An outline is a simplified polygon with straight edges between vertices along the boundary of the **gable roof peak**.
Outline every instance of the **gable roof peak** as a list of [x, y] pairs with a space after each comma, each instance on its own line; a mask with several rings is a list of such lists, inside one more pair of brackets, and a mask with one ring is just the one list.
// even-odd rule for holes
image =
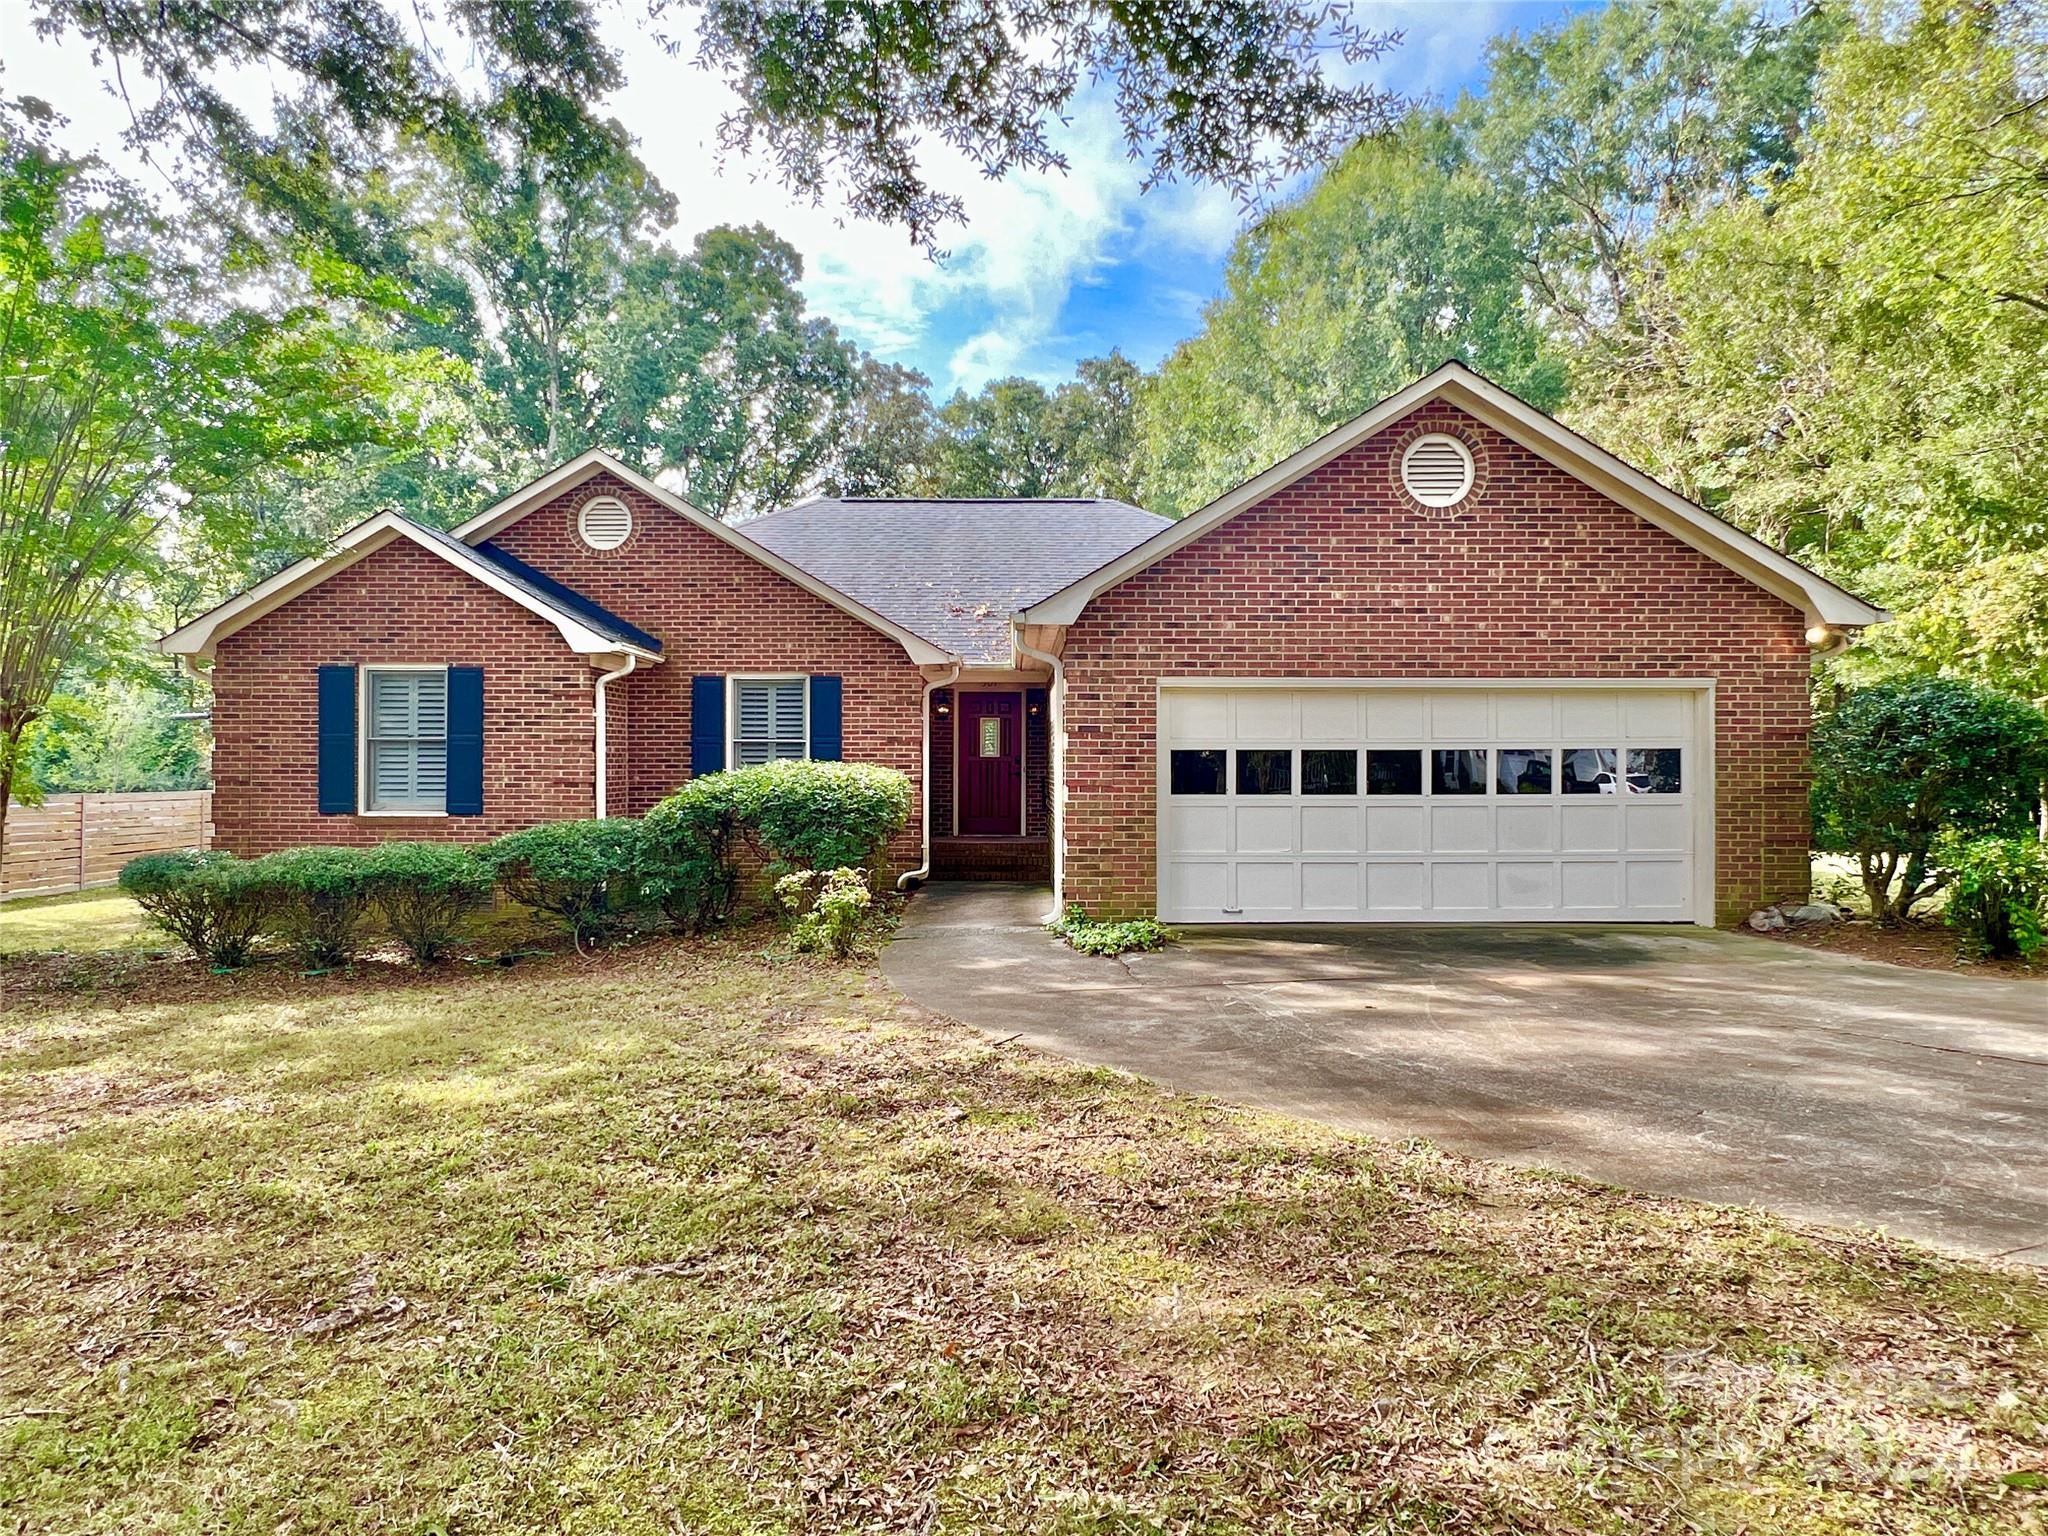
[[1092, 599], [1316, 470], [1433, 400], [1444, 399], [1615, 502], [1804, 612], [1810, 624], [1854, 628], [1886, 620], [1889, 615], [1682, 496], [1456, 359], [1451, 359], [1165, 529], [1111, 563], [1038, 602], [1017, 617], [1026, 624], [1072, 624]]

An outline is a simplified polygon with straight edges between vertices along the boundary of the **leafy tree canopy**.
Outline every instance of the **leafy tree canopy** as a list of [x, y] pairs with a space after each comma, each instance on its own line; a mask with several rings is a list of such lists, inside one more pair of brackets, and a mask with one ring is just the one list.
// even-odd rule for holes
[[[720, 127], [724, 151], [765, 154], [793, 193], [842, 196], [853, 213], [902, 225], [925, 248], [962, 212], [958, 199], [933, 187], [919, 159], [923, 139], [950, 144], [988, 175], [1065, 167], [1050, 135], [1085, 81], [1109, 81], [1131, 156], [1146, 160], [1148, 185], [1189, 176], [1252, 197], [1388, 120], [1390, 93], [1330, 78], [1324, 61], [1376, 58], [1396, 40], [1358, 27], [1348, 5], [1278, 0], [914, 0], [856, 7], [836, 0], [651, 0], [645, 11], [663, 44], [726, 78], [741, 102]], [[135, 137], [148, 143], [179, 137], [238, 178], [278, 167], [289, 138], [258, 131], [220, 84], [233, 69], [256, 65], [282, 75], [293, 101], [347, 130], [345, 184], [377, 167], [387, 134], [460, 135], [485, 117], [511, 118], [520, 136], [568, 164], [605, 159], [607, 133], [590, 108], [620, 82], [618, 58], [602, 37], [593, 0], [446, 0], [401, 12], [375, 0], [32, 0], [39, 31], [83, 37], [122, 92], [148, 79], [156, 94], [135, 104]], [[468, 54], [493, 87], [488, 110], [465, 95], [443, 59]], [[687, 8], [694, 23], [694, 47], [666, 26]]]

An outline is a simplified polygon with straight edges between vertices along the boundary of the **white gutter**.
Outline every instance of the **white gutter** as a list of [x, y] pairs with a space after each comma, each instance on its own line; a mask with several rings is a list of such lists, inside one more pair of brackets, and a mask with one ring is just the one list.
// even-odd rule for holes
[[638, 656], [629, 653], [623, 665], [597, 677], [594, 691], [595, 745], [596, 756], [595, 775], [595, 813], [600, 820], [607, 816], [608, 790], [606, 684], [631, 674], [637, 668]]
[[922, 862], [921, 866], [900, 876], [895, 889], [902, 891], [928, 878], [931, 866], [931, 715], [933, 694], [940, 687], [949, 685], [957, 681], [964, 667], [964, 660], [956, 658], [947, 677], [927, 682], [923, 691], [921, 708], [922, 752], [920, 762]]
[[1052, 900], [1044, 921], [1050, 923], [1064, 916], [1063, 892], [1065, 808], [1064, 761], [1064, 676], [1062, 662], [1057, 655], [1030, 647], [1022, 637], [1022, 626], [1012, 620], [1013, 645], [1019, 654], [1047, 663], [1051, 671], [1049, 694], [1050, 708], [1050, 749], [1051, 841], [1050, 856]]

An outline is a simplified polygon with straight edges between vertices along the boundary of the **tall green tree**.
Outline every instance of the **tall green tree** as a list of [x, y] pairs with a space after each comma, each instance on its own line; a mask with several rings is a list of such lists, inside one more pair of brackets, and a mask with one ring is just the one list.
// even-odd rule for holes
[[[23, 744], [72, 657], [121, 646], [129, 606], [158, 556], [165, 526], [231, 514], [224, 491], [264, 465], [303, 464], [405, 425], [385, 416], [393, 374], [388, 358], [355, 349], [327, 303], [287, 271], [223, 273], [186, 239], [171, 239], [130, 189], [94, 167], [49, 148], [49, 120], [0, 111], [0, 829], [9, 797], [37, 792], [24, 773]], [[219, 298], [238, 276], [242, 292], [270, 288], [276, 299], [260, 308]]]
[[1043, 385], [1026, 377], [1008, 377], [990, 381], [975, 395], [959, 389], [939, 412], [941, 437], [935, 460], [933, 491], [941, 495], [967, 497], [1036, 497], [1050, 495], [1060, 467], [1056, 444], [1046, 429], [1053, 398]]
[[1393, 137], [1357, 144], [1296, 202], [1262, 219], [1237, 240], [1226, 269], [1224, 292], [1206, 310], [1202, 330], [1168, 357], [1144, 395], [1145, 488], [1151, 509], [1174, 514], [1190, 510], [1451, 357], [1458, 357], [1546, 409], [1558, 404], [1566, 379], [1564, 356], [1536, 315], [1526, 288], [1528, 212], [1519, 196], [1478, 170], [1447, 115], [1426, 111], [1410, 117]]
[[885, 497], [922, 493], [935, 484], [939, 433], [938, 417], [929, 397], [930, 380], [916, 370], [863, 357], [854, 390], [847, 400], [836, 435], [840, 445], [820, 484], [827, 495], [851, 497]]
[[1848, 676], [1933, 670], [2037, 698], [2048, 696], [2048, 407], [2048, 93], [2048, 16], [2017, 0], [1959, 3], [1873, 4], [1825, 57], [1817, 119], [1790, 176], [1660, 238], [1655, 257], [1664, 279], [1645, 305], [1656, 317], [1645, 367], [1587, 390], [1577, 416], [1589, 429], [1748, 528], [1891, 607], [1897, 617], [1835, 663]]
[[1140, 439], [1138, 396], [1144, 378], [1137, 366], [1119, 350], [1077, 363], [1075, 379], [1061, 384], [1054, 392], [1045, 419], [1045, 430], [1052, 441], [1058, 466], [1052, 478], [1053, 491], [1059, 495], [1135, 501], [1139, 493]]
[[1654, 5], [1612, 5], [1534, 31], [1498, 37], [1487, 45], [1485, 90], [1462, 99], [1457, 114], [1461, 139], [1486, 183], [1519, 199], [1526, 280], [1538, 313], [1587, 375], [1633, 366], [1648, 338], [1643, 291], [1658, 280], [1652, 250], [1657, 236], [1716, 207], [1743, 201], [1792, 169], [1810, 109], [1819, 53], [1841, 28], [1839, 6], [1807, 3], [1786, 11], [1751, 0], [1662, 0]]

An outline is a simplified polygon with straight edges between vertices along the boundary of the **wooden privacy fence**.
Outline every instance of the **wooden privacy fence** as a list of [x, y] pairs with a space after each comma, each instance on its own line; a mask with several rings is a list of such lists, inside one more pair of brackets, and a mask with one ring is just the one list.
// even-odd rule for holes
[[9, 806], [0, 858], [0, 899], [66, 892], [113, 883], [124, 863], [144, 853], [210, 846], [212, 791], [194, 791], [49, 795], [39, 807]]

